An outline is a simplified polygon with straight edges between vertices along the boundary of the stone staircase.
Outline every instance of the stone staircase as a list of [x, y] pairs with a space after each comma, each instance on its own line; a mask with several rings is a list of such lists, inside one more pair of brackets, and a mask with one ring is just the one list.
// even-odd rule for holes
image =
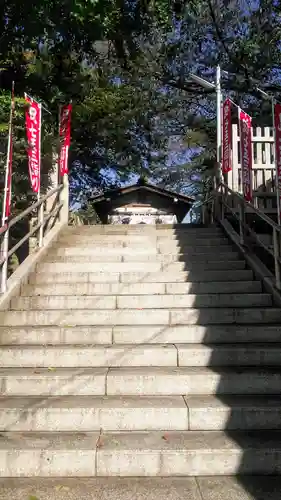
[[181, 226], [173, 227], [159, 226], [100, 226], [67, 228], [22, 289], [20, 296], [12, 299], [9, 311], [0, 311], [0, 377], [1, 387], [0, 410], [0, 471], [1, 477], [188, 476], [248, 474], [281, 474], [281, 310], [272, 305], [272, 300], [218, 228]]

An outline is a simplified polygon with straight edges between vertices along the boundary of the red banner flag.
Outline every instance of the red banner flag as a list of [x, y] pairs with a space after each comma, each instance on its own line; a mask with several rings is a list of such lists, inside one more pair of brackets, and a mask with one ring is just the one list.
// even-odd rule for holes
[[13, 123], [15, 103], [14, 98], [14, 81], [12, 86], [11, 103], [10, 119], [9, 128], [8, 144], [7, 157], [7, 163], [5, 181], [4, 205], [2, 220], [2, 225], [4, 225], [6, 219], [10, 216], [11, 210], [11, 200], [12, 178], [12, 169], [13, 147], [13, 134], [12, 136], [13, 128]]
[[278, 220], [281, 220], [281, 104], [277, 103], [274, 107], [274, 115], [275, 137], [275, 151], [276, 173], [276, 189], [278, 198], [278, 202], [279, 216]]
[[70, 144], [71, 134], [71, 121], [72, 105], [68, 104], [61, 107], [60, 112], [60, 122], [59, 126], [60, 144], [60, 157], [59, 161], [60, 171], [60, 175], [68, 174], [68, 152]]
[[40, 174], [41, 152], [41, 105], [26, 94], [25, 95], [25, 102], [29, 105], [26, 111], [26, 130], [28, 145], [28, 152], [29, 172], [32, 189], [35, 193], [40, 193]]
[[252, 118], [248, 114], [243, 111], [239, 109], [239, 117], [240, 139], [241, 162], [242, 172], [242, 177], [243, 193], [246, 200], [247, 201], [251, 202], [253, 197], [252, 194], [252, 131], [251, 133]]
[[228, 97], [223, 104], [223, 140], [222, 163], [222, 170], [223, 174], [226, 174], [232, 170], [231, 152], [232, 146], [232, 138], [231, 115], [231, 102]]

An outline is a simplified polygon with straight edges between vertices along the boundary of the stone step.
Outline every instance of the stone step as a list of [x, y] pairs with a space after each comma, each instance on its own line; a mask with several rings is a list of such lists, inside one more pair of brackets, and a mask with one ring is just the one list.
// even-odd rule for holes
[[231, 367], [149, 367], [90, 368], [56, 368], [52, 367], [46, 368], [31, 367], [25, 368], [0, 368], [1, 396], [64, 396], [68, 395], [93, 396], [141, 396], [214, 395], [272, 395], [281, 396], [281, 372], [280, 367]]
[[1, 477], [64, 477], [73, 476], [77, 477], [110, 476], [125, 477], [164, 476], [204, 476], [246, 474], [265, 475], [280, 473], [281, 465], [281, 435], [280, 431], [249, 432], [233, 431], [231, 436], [221, 431], [177, 431], [166, 433], [162, 431], [142, 431], [144, 432], [66, 433], [20, 433], [14, 432], [2, 433], [0, 437], [0, 453], [2, 458]]
[[213, 366], [223, 366], [227, 367], [238, 366], [251, 366], [255, 367], [262, 366], [279, 366], [281, 363], [281, 344], [276, 344], [272, 345], [266, 343], [262, 344], [242, 344], [238, 345], [234, 344], [219, 345], [213, 344], [208, 345], [192, 344], [175, 344], [178, 352], [178, 366], [196, 367]]
[[173, 239], [171, 238], [157, 239], [157, 247], [161, 248], [178, 247], [186, 248], [187, 247], [207, 247], [211, 246], [218, 247], [223, 247], [227, 246], [231, 249], [231, 245], [229, 239], [219, 235], [215, 237], [209, 237], [199, 238], [191, 236], [192, 237], [186, 237], [177, 239], [177, 238]]
[[155, 396], [151, 397], [89, 396], [42, 397], [8, 397], [0, 398], [0, 424], [1, 432], [71, 432], [111, 431], [135, 431], [162, 430], [166, 431], [185, 430], [199, 431], [226, 430], [281, 430], [280, 412], [281, 398], [276, 396], [212, 396], [204, 395], [202, 396]]
[[81, 345], [71, 346], [67, 345], [61, 346], [46, 346], [42, 347], [37, 345], [31, 346], [24, 345], [16, 346], [1, 346], [0, 351], [0, 365], [7, 368], [11, 367], [78, 368], [83, 367], [173, 367], [192, 367], [223, 366], [227, 367], [236, 366], [281, 366], [281, 344], [255, 344], [251, 345], [219, 344], [204, 345], [198, 344], [149, 344], [122, 344], [89, 346]]
[[193, 325], [157, 326], [149, 325], [147, 326], [106, 326], [95, 327], [91, 326], [65, 327], [54, 326], [38, 327], [25, 326], [11, 327], [0, 327], [0, 345], [56, 345], [75, 344], [92, 345], [129, 344], [199, 344], [219, 344], [236, 343], [240, 344], [267, 343], [275, 344], [281, 342], [281, 325], [266, 325], [262, 326], [254, 325], [247, 326], [235, 325], [211, 325], [205, 326]]
[[97, 476], [191, 476], [249, 474], [270, 474], [280, 472], [281, 466], [281, 433], [277, 431], [271, 431], [262, 433], [253, 431], [246, 433], [236, 431], [230, 436], [223, 432], [201, 432], [191, 431], [166, 433], [154, 431], [155, 432], [125, 433], [106, 433], [101, 436], [102, 446], [98, 447], [97, 456]]
[[[208, 496], [201, 497], [196, 483], [202, 478], [196, 479], [192, 477], [176, 478], [171, 477], [151, 478], [110, 478], [92, 477], [82, 478], [76, 477], [52, 478], [32, 477], [28, 478], [17, 477], [16, 481], [12, 478], [1, 478], [1, 488], [2, 500], [78, 500], [104, 500], [108, 499], [117, 500], [132, 500], [132, 491], [134, 500], [163, 500], [163, 497], [167, 500], [210, 500]], [[238, 489], [238, 480], [216, 476], [208, 479], [208, 483], [203, 483], [204, 492], [212, 494], [212, 490], [221, 491], [228, 491], [232, 488]], [[274, 491], [281, 491], [281, 480], [277, 483], [276, 478], [270, 477], [270, 484], [274, 483]], [[254, 480], [257, 490], [261, 491], [261, 483], [266, 477], [256, 478]], [[242, 498], [243, 486], [240, 486], [241, 495], [234, 500], [253, 500], [248, 497]], [[264, 498], [269, 498], [268, 489], [263, 482], [264, 490]], [[269, 500], [280, 500], [279, 496], [274, 496]], [[224, 484], [226, 479], [228, 483]]]
[[199, 324], [203, 325], [216, 324], [253, 324], [280, 323], [280, 308], [261, 308], [209, 308], [161, 309], [144, 309], [140, 310], [134, 309], [112, 310], [88, 310], [84, 309], [80, 310], [52, 310], [0, 311], [0, 324], [3, 326], [22, 326], [26, 325], [33, 326], [94, 326], [137, 325], [160, 325]]
[[[265, 476], [246, 476], [242, 477], [217, 476], [199, 477], [144, 477], [140, 478], [112, 477], [93, 477], [81, 478], [77, 477], [55, 478], [39, 478], [35, 477], [25, 478], [1, 478], [1, 488], [2, 500], [60, 500], [104, 500], [108, 499], [117, 500], [132, 500], [132, 491], [134, 500], [163, 500], [163, 497], [167, 500], [215, 500], [228, 498], [230, 500], [265, 500], [280, 500], [281, 478], [276, 476], [271, 476], [270, 480]], [[32, 491], [33, 495], [29, 496]]]
[[46, 296], [50, 295], [54, 296], [89, 295], [145, 295], [152, 294], [156, 295], [169, 294], [183, 294], [194, 293], [198, 294], [219, 293], [237, 293], [241, 294], [254, 293], [259, 293], [262, 291], [261, 282], [257, 281], [246, 281], [236, 282], [232, 282], [180, 283], [124, 283], [120, 284], [92, 283], [48, 284], [44, 285], [24, 285], [21, 290], [21, 296]]
[[[42, 347], [38, 346], [12, 346], [0, 348], [0, 367], [17, 367], [72, 368], [94, 367], [129, 366], [177, 366], [177, 350], [176, 346], [168, 344], [126, 345], [118, 345], [77, 346], [46, 346]], [[276, 349], [276, 360], [280, 351]], [[182, 355], [184, 360], [184, 351]], [[257, 358], [260, 358], [257, 352]], [[268, 356], [270, 359], [270, 352]]]
[[[48, 256], [56, 255], [63, 257], [68, 256], [70, 257], [81, 256], [96, 260], [105, 255], [109, 258], [121, 255], [123, 256], [132, 255], [148, 256], [156, 255], [157, 251], [156, 247], [148, 250], [147, 248], [143, 247], [133, 249], [125, 247], [124, 248], [108, 247], [106, 249], [106, 253], [104, 247], [100, 246], [93, 245], [93, 247], [85, 247], [78, 244], [75, 246], [62, 246], [56, 242], [50, 250], [47, 255]], [[178, 255], [179, 251], [175, 251], [175, 255]]]
[[28, 397], [20, 397], [0, 398], [0, 425], [1, 431], [42, 432], [81, 432], [102, 431], [151, 430], [189, 430], [188, 411], [184, 398], [180, 396], [158, 397], [126, 397], [71, 396], [67, 397]]
[[159, 259], [159, 260], [169, 258], [178, 258], [183, 255], [188, 258], [194, 258], [202, 260], [208, 260], [217, 257], [218, 259], [222, 255], [237, 255], [237, 252], [234, 251], [231, 246], [222, 249], [215, 247], [200, 247], [200, 251], [195, 247], [185, 249], [183, 254], [180, 248], [169, 249], [168, 253], [163, 252], [163, 249], [151, 248], [142, 247], [138, 248], [130, 248], [126, 247], [122, 248], [108, 247], [105, 252], [104, 247], [98, 246], [88, 247], [78, 246], [61, 246], [57, 244], [54, 244], [47, 254], [46, 258], [50, 256], [69, 257], [81, 257], [96, 260], [104, 256], [109, 259], [121, 256], [129, 261], [133, 258], [137, 260], [143, 258], [152, 260]]
[[252, 367], [235, 368], [221, 367], [212, 368], [204, 367], [179, 367], [161, 368], [151, 367], [149, 368], [110, 368], [107, 377], [107, 395], [144, 395], [148, 396], [161, 395], [212, 395], [228, 394], [237, 395], [281, 395], [281, 373], [280, 368]]
[[221, 395], [221, 397], [204, 395], [202, 396], [186, 396], [185, 400], [188, 408], [189, 430], [193, 430], [197, 431], [202, 430], [222, 430], [226, 429], [231, 430], [281, 430], [281, 421], [280, 417], [281, 397], [268, 395], [262, 396], [235, 396]]
[[65, 262], [80, 263], [103, 262], [155, 262], [164, 264], [178, 262], [187, 262], [193, 265], [197, 263], [203, 263], [215, 261], [219, 261], [224, 264], [224, 261], [234, 261], [239, 259], [239, 253], [230, 251], [222, 253], [220, 252], [195, 255], [183, 254], [176, 253], [172, 254], [141, 253], [132, 251], [130, 254], [121, 255], [124, 253], [119, 251], [114, 254], [109, 254], [100, 252], [100, 254], [91, 253], [91, 254], [62, 255], [55, 251], [47, 253], [49, 254], [44, 258], [44, 262]]
[[261, 293], [247, 294], [210, 294], [156, 295], [122, 295], [118, 296], [110, 295], [85, 295], [63, 296], [57, 295], [24, 297], [12, 298], [10, 308], [12, 310], [36, 310], [40, 309], [44, 310], [87, 309], [107, 309], [111, 310], [122, 309], [170, 309], [174, 308], [215, 307], [221, 308], [226, 307], [266, 307], [272, 305], [272, 299], [270, 294]]
[[[76, 273], [94, 272], [117, 273], [125, 273], [137, 271], [155, 272], [160, 271], [162, 266], [161, 263], [147, 262], [142, 262], [98, 262], [85, 262], [76, 263], [75, 266], [70, 262], [42, 262], [38, 264], [37, 271], [39, 273], [47, 273], [51, 271], [53, 273], [66, 273], [74, 271]], [[181, 263], [182, 267], [179, 269], [184, 271], [184, 263]]]
[[81, 234], [76, 236], [61, 236], [57, 243], [61, 246], [80, 246], [92, 248], [106, 248], [110, 247], [121, 248], [127, 247], [132, 249], [141, 248], [151, 249], [156, 248], [166, 249], [171, 248], [198, 248], [202, 249], [206, 247], [211, 246], [219, 248], [223, 246], [230, 246], [230, 243], [228, 239], [219, 236], [215, 237], [202, 238], [190, 237], [179, 240], [167, 238], [168, 239], [158, 240], [154, 237], [148, 237], [130, 238], [124, 239], [123, 236], [100, 239], [88, 237], [90, 236], [85, 237]]
[[73, 271], [64, 273], [55, 271], [31, 273], [29, 277], [29, 283], [34, 284], [61, 283], [65, 284], [74, 283], [107, 283], [105, 284], [116, 283], [136, 284], [139, 283], [175, 283], [192, 282], [196, 283], [201, 282], [212, 282], [217, 281], [230, 282], [249, 281], [253, 280], [253, 272], [250, 270], [241, 270], [216, 270], [210, 270], [174, 272], [166, 272], [162, 271], [154, 272], [141, 272], [121, 273], [117, 272], [113, 273], [93, 272], [79, 272]]
[[232, 270], [205, 270], [193, 269], [189, 271], [168, 272], [164, 271], [151, 273], [145, 272], [124, 273], [120, 275], [120, 283], [135, 283], [139, 281], [146, 282], [163, 282], [167, 283], [172, 282], [184, 282], [188, 281], [197, 282], [230, 281], [245, 281], [253, 279], [253, 272], [250, 270], [235, 270], [235, 272]]
[[236, 343], [240, 344], [265, 343], [281, 343], [281, 326], [280, 325], [244, 325], [212, 325], [204, 326], [194, 325], [157, 326], [141, 327], [143, 326], [114, 326], [112, 330], [113, 342], [118, 344], [147, 343], [199, 344], [219, 344]]
[[106, 395], [106, 380], [108, 368], [82, 368], [78, 369], [72, 368], [61, 368], [53, 369], [53, 367], [45, 368], [32, 368], [0, 368], [1, 396], [52, 396], [78, 395], [83, 396], [102, 396]]
[[51, 345], [80, 344], [89, 345], [110, 345], [113, 340], [113, 327], [93, 327], [89, 326], [83, 327], [72, 327], [68, 326], [62, 327], [57, 326], [35, 327], [30, 327], [19, 326], [15, 327], [0, 327], [0, 345], [44, 345], [42, 346]]
[[76, 273], [87, 272], [104, 272], [108, 273], [113, 272], [125, 273], [132, 272], [154, 272], [161, 271], [169, 273], [186, 271], [215, 270], [243, 270], [245, 267], [245, 261], [241, 260], [227, 261], [213, 261], [192, 263], [190, 262], [180, 262], [166, 263], [162, 264], [161, 262], [146, 262], [145, 260], [141, 262], [93, 262], [89, 261], [83, 262], [77, 262], [74, 267], [73, 262], [56, 262], [58, 261], [40, 263], [38, 266], [38, 273], [45, 273], [51, 271], [64, 273], [71, 272], [74, 268]]
[[157, 232], [166, 231], [193, 231], [197, 232], [214, 231], [221, 231], [218, 225], [212, 224], [207, 225], [199, 224], [177, 223], [175, 224], [156, 224], [158, 225], [150, 224], [133, 224], [127, 225], [119, 224], [113, 225], [109, 224], [89, 225], [85, 225], [67, 226], [62, 230], [65, 232], [76, 232], [80, 233], [83, 232], [96, 233], [121, 231], [122, 232], [132, 232], [137, 231], [141, 233], [149, 231]]
[[[272, 305], [272, 300], [271, 295], [267, 294], [249, 293], [245, 295], [241, 294], [219, 294], [221, 293], [209, 294], [199, 294], [157, 295], [153, 295], [117, 296], [117, 309], [144, 309], [157, 308], [162, 309], [169, 308], [212, 307], [251, 307], [268, 306]], [[23, 306], [25, 307], [31, 303], [26, 304], [24, 301]]]
[[201, 227], [195, 227], [188, 224], [179, 224], [177, 225], [116, 225], [82, 226], [73, 226], [63, 230], [63, 234], [75, 234], [102, 235], [118, 234], [122, 235], [133, 234], [141, 235], [150, 234], [162, 235], [169, 234], [189, 234], [204, 235], [223, 234], [221, 229], [217, 226]]

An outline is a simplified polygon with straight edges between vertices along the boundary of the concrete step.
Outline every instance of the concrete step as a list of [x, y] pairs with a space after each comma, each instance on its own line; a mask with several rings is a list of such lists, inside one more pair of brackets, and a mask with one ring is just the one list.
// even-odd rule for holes
[[129, 477], [160, 476], [204, 476], [246, 474], [267, 475], [281, 473], [281, 433], [277, 431], [261, 431], [244, 432], [234, 431], [230, 435], [220, 431], [178, 431], [166, 433], [162, 431], [143, 432], [85, 433], [2, 433], [0, 437], [0, 453], [2, 458], [1, 477], [63, 477], [74, 476], [78, 477], [109, 476]]
[[[233, 491], [237, 494], [235, 498], [228, 495], [229, 500], [252, 500], [240, 483], [239, 478], [219, 477], [215, 476], [206, 478], [183, 477], [125, 478], [109, 477], [103, 478], [99, 477], [85, 478], [72, 477], [64, 478], [17, 478], [2, 478], [1, 483], [2, 500], [33, 500], [29, 493], [33, 493], [33, 499], [44, 500], [104, 500], [109, 499], [132, 500], [132, 491], [134, 500], [163, 500], [163, 497], [167, 500], [213, 500], [210, 495], [214, 492], [221, 492], [226, 494]], [[280, 500], [278, 495], [281, 490], [281, 478], [271, 476], [269, 486], [267, 477], [246, 476], [245, 481], [250, 484], [258, 496], [261, 491], [262, 499]], [[204, 498], [200, 493], [197, 484], [201, 479], [200, 490], [204, 491]], [[274, 490], [273, 496], [269, 496], [271, 490]]]
[[[199, 294], [157, 295], [149, 295], [121, 296], [117, 297], [117, 308], [120, 309], [146, 309], [157, 308], [162, 309], [169, 308], [212, 307], [251, 307], [268, 306], [272, 305], [272, 300], [271, 295], [267, 294], [235, 294], [222, 294], [218, 293], [214, 294], [209, 294]], [[24, 302], [23, 306], [27, 308], [29, 304]]]
[[90, 477], [96, 475], [96, 451], [99, 438], [99, 432], [86, 434], [80, 433], [28, 433], [26, 434], [9, 432], [0, 434], [0, 453], [2, 465], [0, 475], [2, 477], [55, 477], [78, 476], [86, 476]]
[[102, 431], [151, 430], [188, 430], [188, 410], [184, 398], [180, 396], [158, 397], [126, 397], [71, 396], [67, 397], [23, 397], [0, 398], [0, 431], [43, 432], [81, 432]]
[[40, 309], [44, 310], [85, 309], [107, 309], [111, 310], [120, 309], [171, 309], [176, 308], [207, 307], [266, 307], [272, 305], [272, 299], [270, 294], [261, 293], [247, 294], [209, 294], [157, 295], [122, 295], [118, 296], [110, 295], [93, 295], [61, 296], [57, 295], [25, 297], [12, 298], [10, 308], [12, 310], [25, 310], [30, 309], [35, 310]]
[[162, 430], [166, 431], [187, 430], [195, 431], [242, 430], [281, 430], [280, 412], [281, 398], [277, 396], [233, 396], [223, 395], [219, 397], [204, 395], [202, 396], [157, 396], [151, 397], [89, 396], [45, 397], [8, 397], [0, 398], [0, 424], [1, 432], [71, 432], [112, 431], [145, 431]]
[[118, 234], [122, 235], [133, 234], [141, 235], [150, 234], [162, 235], [169, 234], [189, 234], [204, 235], [223, 234], [222, 230], [218, 226], [214, 226], [202, 227], [204, 226], [197, 227], [187, 224], [178, 224], [176, 225], [116, 225], [82, 226], [73, 226], [63, 230], [63, 234], [87, 234], [96, 236], [97, 234], [102, 235]]
[[238, 366], [251, 366], [255, 367], [262, 366], [279, 366], [281, 363], [281, 344], [276, 344], [272, 345], [266, 343], [262, 344], [242, 344], [238, 345], [234, 344], [219, 345], [213, 344], [208, 345], [192, 344], [176, 344], [178, 355], [178, 366], [196, 367], [197, 366], [223, 366], [227, 367]]
[[237, 282], [232, 282], [180, 283], [133, 283], [123, 284], [87, 283], [54, 284], [38, 285], [24, 285], [21, 290], [21, 296], [46, 296], [50, 295], [54, 296], [89, 295], [161, 295], [167, 293], [172, 295], [194, 293], [198, 294], [227, 293], [237, 293], [241, 294], [254, 293], [259, 293], [262, 291], [261, 282], [257, 281], [245, 281]]
[[204, 395], [202, 396], [186, 396], [185, 399], [188, 409], [189, 425], [189, 430], [199, 431], [214, 430], [281, 430], [281, 421], [280, 417], [281, 397], [277, 396], [235, 396], [221, 395], [221, 397]]
[[222, 394], [243, 395], [281, 395], [281, 374], [280, 367], [263, 368], [251, 367], [236, 368], [218, 367], [180, 367], [160, 368], [152, 367], [150, 368], [110, 368], [107, 377], [107, 395], [144, 395], [149, 396], [160, 395], [218, 395]]
[[[198, 251], [198, 254], [207, 253], [215, 254], [224, 250], [229, 251], [233, 248], [228, 244], [223, 245], [221, 244], [213, 245], [211, 246], [198, 244], [188, 245], [179, 245], [175, 242], [170, 242], [172, 243], [168, 245], [162, 244], [157, 244], [157, 253], [164, 254], [176, 253], [185, 254], [191, 254], [195, 255]], [[135, 250], [131, 247], [130, 249]]]
[[[70, 245], [63, 246], [58, 243], [55, 243], [50, 250], [47, 255], [48, 256], [56, 255], [64, 257], [67, 256], [72, 257], [78, 256], [85, 257], [96, 260], [106, 255], [108, 258], [122, 255], [123, 256], [128, 256], [133, 254], [137, 256], [149, 256], [156, 255], [157, 251], [156, 247], [148, 250], [147, 248], [143, 247], [133, 249], [125, 247], [124, 248], [108, 247], [106, 249], [106, 253], [104, 247], [100, 246], [93, 245], [93, 247], [85, 247], [81, 245], [77, 244], [76, 246], [68, 246]], [[177, 250], [174, 254], [178, 254]]]
[[281, 325], [244, 325], [211, 325], [205, 326], [191, 325], [158, 326], [114, 326], [112, 331], [113, 337], [113, 342], [118, 344], [147, 343], [200, 344], [220, 344], [235, 343], [242, 344], [269, 343], [281, 343]]
[[120, 283], [135, 283], [139, 281], [146, 282], [163, 282], [167, 283], [172, 282], [183, 282], [190, 281], [194, 282], [233, 281], [245, 281], [253, 279], [253, 272], [250, 270], [234, 270], [205, 270], [193, 269], [189, 271], [168, 272], [164, 271], [151, 273], [145, 272], [124, 273], [120, 275]]
[[55, 326], [37, 327], [26, 327], [18, 326], [16, 327], [0, 327], [0, 345], [61, 345], [70, 344], [98, 345], [96, 344], [108, 345], [112, 343], [113, 339], [113, 328], [100, 326], [101, 327], [72, 327], [68, 326], [62, 327]]
[[244, 344], [267, 343], [276, 344], [281, 343], [281, 325], [266, 325], [262, 326], [256, 325], [245, 326], [237, 325], [211, 325], [205, 326], [193, 325], [155, 326], [151, 325], [145, 326], [102, 326], [98, 327], [88, 326], [69, 326], [63, 327], [53, 326], [39, 327], [24, 326], [12, 327], [0, 327], [0, 345], [39, 345], [44, 346], [49, 345], [82, 344], [86, 346], [91, 345], [130, 344], [202, 344], [222, 344], [233, 343]]
[[223, 247], [227, 246], [231, 247], [230, 241], [228, 239], [221, 236], [214, 237], [207, 237], [201, 238], [191, 237], [187, 237], [171, 239], [172, 238], [157, 239], [157, 247], [162, 248], [175, 247], [180, 247], [184, 248], [189, 247], [194, 247], [198, 246], [199, 248], [206, 246]]
[[174, 236], [165, 238], [158, 238], [154, 235], [119, 235], [91, 236], [83, 234], [79, 235], [61, 235], [58, 241], [62, 246], [66, 243], [74, 245], [77, 243], [84, 246], [102, 246], [109, 247], [107, 246], [124, 247], [143, 247], [146, 245], [153, 247], [156, 245], [159, 246], [198, 246], [213, 246], [230, 245], [229, 240], [221, 235], [199, 237], [195, 234], [191, 235]]
[[280, 308], [261, 308], [209, 308], [161, 309], [146, 309], [140, 310], [134, 309], [112, 310], [88, 310], [84, 309], [68, 310], [50, 310], [0, 311], [0, 324], [3, 326], [71, 326], [99, 326], [132, 325], [163, 325], [165, 326], [191, 324], [207, 325], [214, 324], [264, 324], [271, 323], [280, 324]]
[[[65, 273], [72, 272], [74, 269], [76, 273], [95, 272], [115, 273], [117, 272], [121, 273], [125, 273], [137, 271], [155, 272], [161, 270], [161, 263], [147, 262], [142, 262], [98, 262], [92, 262], [76, 263], [75, 266], [70, 262], [55, 262], [39, 263], [37, 269], [38, 273], [46, 273], [50, 272]], [[183, 264], [180, 270], [185, 269]]]
[[95, 272], [77, 272], [72, 270], [71, 272], [61, 272], [55, 271], [31, 273], [29, 279], [29, 284], [38, 284], [61, 283], [65, 284], [80, 283], [96, 283], [94, 284], [104, 283], [108, 284], [113, 283], [124, 283], [128, 284], [147, 283], [175, 283], [192, 282], [196, 283], [201, 282], [210, 282], [221, 281], [226, 282], [253, 281], [253, 272], [250, 270], [242, 270], [217, 270], [197, 270], [178, 272], [166, 272], [162, 271], [154, 272], [141, 272], [121, 273], [117, 272], [111, 273]]
[[199, 263], [213, 261], [215, 260], [224, 263], [224, 261], [234, 261], [239, 259], [239, 253], [230, 251], [222, 253], [220, 252], [195, 255], [183, 254], [176, 253], [172, 254], [167, 254], [145, 253], [133, 252], [123, 255], [123, 252], [117, 251], [115, 254], [111, 253], [109, 254], [100, 252], [100, 254], [91, 253], [91, 254], [62, 255], [55, 251], [47, 253], [49, 254], [44, 258], [44, 262], [65, 262], [80, 263], [103, 262], [155, 262], [164, 264], [178, 262], [186, 262], [194, 264]]
[[53, 367], [45, 368], [32, 368], [0, 368], [1, 396], [56, 396], [75, 395], [102, 396], [106, 395], [106, 380], [108, 368], [82, 368], [78, 369], [72, 368], [61, 368], [53, 369]]
[[52, 367], [46, 368], [31, 367], [27, 368], [0, 368], [1, 396], [64, 396], [68, 395], [93, 396], [143, 396], [212, 395], [281, 395], [281, 372], [280, 367], [233, 367], [149, 367], [90, 368], [56, 368]]
[[46, 256], [73, 257], [81, 257], [96, 260], [104, 256], [109, 259], [121, 256], [128, 261], [133, 258], [137, 260], [142, 257], [146, 259], [154, 260], [155, 259], [165, 259], [169, 257], [176, 258], [183, 255], [191, 259], [191, 257], [202, 260], [208, 260], [217, 257], [218, 260], [221, 255], [233, 255], [231, 254], [237, 255], [237, 252], [234, 251], [231, 246], [223, 247], [223, 249], [215, 247], [200, 247], [199, 251], [197, 247], [192, 247], [184, 250], [184, 254], [179, 247], [169, 249], [168, 253], [163, 252], [163, 249], [151, 248], [144, 247], [130, 248], [126, 247], [122, 248], [109, 247], [105, 250], [103, 246], [84, 247], [78, 244], [75, 246], [63, 246], [56, 244], [54, 244]]
[[201, 432], [192, 431], [163, 433], [157, 432], [125, 433], [104, 433], [101, 438], [102, 446], [97, 449], [97, 476], [189, 476], [247, 474], [267, 474], [281, 472], [281, 432], [261, 432], [234, 432], [230, 436], [223, 432]]
[[225, 345], [177, 344], [149, 344], [122, 344], [89, 346], [81, 345], [71, 346], [67, 345], [61, 346], [29, 346], [25, 345], [15, 346], [1, 346], [0, 351], [0, 366], [5, 367], [47, 367], [55, 368], [72, 367], [76, 368], [85, 367], [142, 367], [146, 366], [165, 367], [181, 366], [186, 367], [224, 366], [228, 367], [235, 366], [279, 366], [281, 362], [281, 344], [270, 345], [266, 344], [241, 345], [229, 344]]
[[75, 268], [75, 272], [103, 272], [112, 273], [118, 272], [122, 273], [135, 272], [155, 272], [159, 271], [168, 272], [178, 272], [191, 270], [198, 271], [206, 269], [207, 270], [241, 270], [245, 268], [245, 261], [241, 260], [227, 261], [213, 261], [193, 263], [189, 262], [180, 262], [166, 263], [162, 264], [161, 262], [146, 262], [145, 260], [141, 262], [90, 262], [77, 262], [74, 267], [73, 262], [46, 262], [38, 264], [38, 273], [45, 273], [50, 271], [63, 273], [70, 272]]
[[[173, 345], [166, 344], [128, 345], [118, 345], [77, 346], [46, 346], [42, 347], [38, 346], [12, 346], [0, 348], [0, 366], [5, 367], [19, 367], [72, 368], [94, 367], [129, 366], [177, 366], [177, 348]], [[280, 351], [276, 349], [276, 360]], [[182, 356], [184, 360], [184, 353], [182, 349]], [[270, 359], [270, 352], [268, 355]]]

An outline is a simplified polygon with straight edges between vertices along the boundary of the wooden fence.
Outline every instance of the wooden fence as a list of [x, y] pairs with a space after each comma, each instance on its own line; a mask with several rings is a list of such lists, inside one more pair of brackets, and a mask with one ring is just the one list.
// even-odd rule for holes
[[[274, 154], [274, 141], [272, 128], [268, 127], [257, 127], [252, 129], [253, 164], [252, 184], [253, 186], [254, 202], [257, 207], [269, 214], [276, 213], [275, 173]], [[228, 173], [227, 181], [230, 188], [241, 193], [242, 192], [240, 153], [240, 149], [239, 145], [240, 141], [237, 125], [232, 125], [232, 171]]]

